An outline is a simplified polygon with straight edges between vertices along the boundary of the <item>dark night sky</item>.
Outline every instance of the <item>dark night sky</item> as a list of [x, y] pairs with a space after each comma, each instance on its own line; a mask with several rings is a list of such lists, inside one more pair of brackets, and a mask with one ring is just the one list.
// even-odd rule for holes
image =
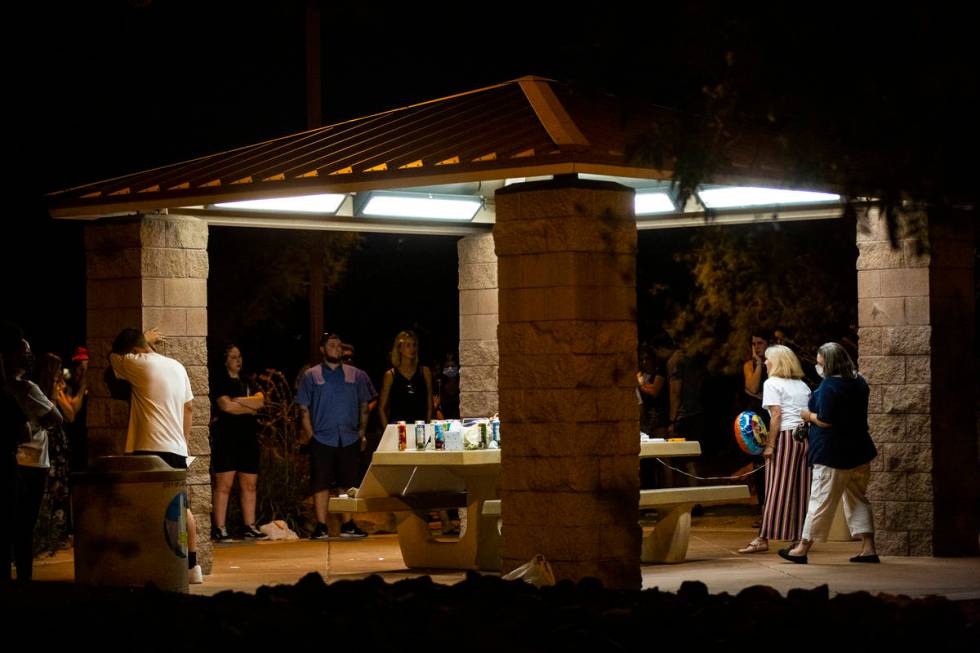
[[[304, 2], [183, 2], [114, 0], [100, 3], [48, 3], [17, 8], [23, 39], [12, 46], [13, 85], [18, 91], [11, 126], [14, 177], [9, 180], [14, 202], [3, 219], [19, 236], [8, 241], [3, 260], [3, 315], [23, 325], [37, 350], [67, 351], [84, 337], [84, 264], [79, 224], [51, 220], [44, 209], [44, 193], [306, 129]], [[475, 88], [532, 73], [567, 79], [590, 79], [606, 74], [610, 83], [630, 79], [637, 51], [665, 90], [674, 72], [666, 58], [648, 55], [668, 49], [663, 37], [649, 44], [646, 30], [630, 32], [626, 57], [615, 54], [625, 41], [617, 37], [628, 23], [619, 13], [594, 21], [544, 8], [508, 12], [503, 5], [472, 16], [405, 8], [330, 6], [322, 12], [324, 123], [328, 123]], [[428, 260], [418, 277], [431, 279], [455, 272], [451, 243], [431, 243], [438, 256], [422, 259], [425, 244], [412, 239], [388, 239], [389, 246], [407, 248], [415, 261]], [[368, 293], [378, 305], [394, 304], [397, 287], [351, 289], [351, 294]], [[455, 304], [447, 309], [444, 320], [455, 320]], [[365, 251], [377, 252], [382, 242], [371, 241]], [[225, 271], [212, 268], [212, 282]]]
[[[3, 315], [24, 325], [38, 348], [65, 352], [84, 336], [84, 270], [78, 225], [50, 220], [43, 207], [43, 193], [306, 129], [304, 2], [109, 0], [95, 3], [18, 3], [6, 22], [20, 38], [5, 43], [8, 66], [8, 154], [6, 234], [2, 271]], [[760, 61], [760, 74], [799, 89], [857, 88], [863, 77], [920, 75], [909, 63], [929, 46], [899, 30], [909, 25], [927, 35], [931, 25], [917, 16], [856, 15], [821, 5], [822, 14], [797, 22], [787, 13], [723, 16], [713, 3], [656, 3], [637, 16], [636, 4], [610, 2], [578, 9], [566, 4], [495, 3], [464, 10], [459, 3], [438, 11], [416, 3], [394, 8], [364, 3], [327, 3], [323, 13], [324, 123], [332, 122], [535, 73], [645, 96], [666, 105], [684, 106], [701, 92], [731, 46]], [[935, 27], [936, 35], [948, 35], [944, 25]]]

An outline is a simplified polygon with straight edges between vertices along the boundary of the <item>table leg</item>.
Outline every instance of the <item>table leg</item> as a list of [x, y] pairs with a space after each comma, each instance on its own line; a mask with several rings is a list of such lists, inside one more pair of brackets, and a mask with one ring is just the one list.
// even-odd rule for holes
[[675, 506], [671, 506], [666, 514], [655, 525], [653, 531], [643, 537], [641, 556], [641, 562], [668, 563], [679, 563], [685, 560], [689, 543], [692, 503], [686, 503]]

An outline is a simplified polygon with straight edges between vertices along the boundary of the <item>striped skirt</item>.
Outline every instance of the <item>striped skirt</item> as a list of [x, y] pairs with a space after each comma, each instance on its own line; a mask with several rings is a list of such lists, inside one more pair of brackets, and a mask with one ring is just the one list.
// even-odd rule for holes
[[774, 454], [765, 470], [766, 491], [760, 537], [775, 540], [791, 541], [800, 539], [808, 504], [811, 481], [811, 469], [807, 464], [808, 441], [798, 442], [793, 439], [791, 430], [779, 432]]

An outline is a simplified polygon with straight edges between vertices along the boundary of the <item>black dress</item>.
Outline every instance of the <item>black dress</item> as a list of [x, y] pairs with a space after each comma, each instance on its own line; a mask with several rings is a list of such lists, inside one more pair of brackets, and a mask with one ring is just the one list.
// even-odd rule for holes
[[427, 402], [431, 400], [429, 394], [422, 369], [422, 366], [418, 366], [413, 376], [409, 379], [402, 375], [397, 368], [392, 368], [392, 382], [388, 399], [388, 422], [392, 423], [400, 421], [404, 421], [410, 424], [418, 420], [427, 420]]

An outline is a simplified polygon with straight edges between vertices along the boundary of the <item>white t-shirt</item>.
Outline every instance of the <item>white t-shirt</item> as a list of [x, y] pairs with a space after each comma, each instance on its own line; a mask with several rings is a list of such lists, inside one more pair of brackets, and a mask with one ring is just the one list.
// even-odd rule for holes
[[31, 441], [18, 444], [16, 456], [17, 464], [22, 466], [29, 467], [50, 468], [50, 463], [48, 449], [48, 430], [40, 425], [40, 420], [51, 411], [56, 409], [54, 405], [34, 382], [23, 379], [17, 379], [10, 383], [10, 390], [28, 419], [31, 433]]
[[779, 406], [782, 410], [780, 431], [791, 430], [803, 423], [799, 413], [806, 409], [810, 393], [809, 387], [801, 380], [776, 377], [770, 377], [763, 383], [763, 393], [762, 404], [771, 415], [771, 406]]
[[152, 352], [144, 354], [110, 355], [110, 362], [117, 377], [127, 381], [132, 385], [131, 409], [125, 451], [161, 451], [183, 456], [189, 455], [183, 429], [184, 404], [194, 399], [186, 369], [176, 360]]

